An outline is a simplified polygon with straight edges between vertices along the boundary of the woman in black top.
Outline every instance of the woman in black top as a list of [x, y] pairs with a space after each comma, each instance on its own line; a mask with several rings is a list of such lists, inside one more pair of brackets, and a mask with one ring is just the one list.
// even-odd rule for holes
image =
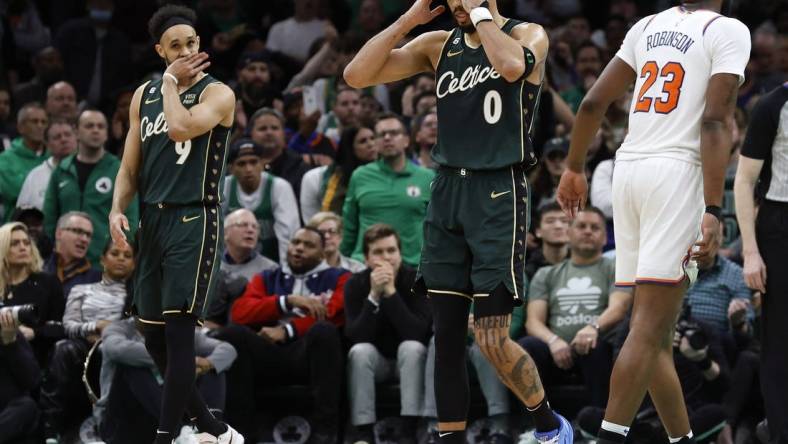
[[32, 242], [25, 225], [14, 221], [0, 227], [0, 266], [0, 306], [13, 306], [31, 303], [37, 307], [38, 322], [33, 325], [22, 325], [18, 328], [33, 347], [37, 359], [42, 367], [46, 364], [47, 355], [56, 341], [65, 337], [62, 321], [65, 305], [65, 301], [60, 283], [56, 277], [42, 272], [42, 260], [36, 247]]

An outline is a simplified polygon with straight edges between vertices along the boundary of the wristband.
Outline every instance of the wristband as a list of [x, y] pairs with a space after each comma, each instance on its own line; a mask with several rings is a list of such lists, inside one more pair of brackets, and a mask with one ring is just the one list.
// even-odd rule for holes
[[714, 216], [718, 219], [718, 221], [722, 222], [721, 217], [722, 219], [722, 211], [721, 207], [715, 205], [705, 206], [705, 213], [708, 213]]
[[177, 77], [170, 73], [166, 72], [165, 72], [162, 77], [171, 77], [174, 82], [175, 82], [176, 86], [178, 85], [178, 81]]
[[470, 15], [471, 20], [474, 26], [477, 27], [479, 23], [487, 21], [493, 21], [492, 15], [489, 9], [480, 6], [475, 8], [471, 10]]
[[557, 334], [553, 334], [553, 336], [548, 340], [547, 344], [550, 345], [558, 339], [558, 335]]

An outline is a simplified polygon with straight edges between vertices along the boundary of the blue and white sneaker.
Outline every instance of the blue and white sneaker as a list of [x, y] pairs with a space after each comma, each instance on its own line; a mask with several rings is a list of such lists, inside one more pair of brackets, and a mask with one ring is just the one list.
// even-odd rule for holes
[[538, 442], [544, 444], [572, 444], [574, 439], [574, 430], [570, 422], [562, 416], [554, 412], [554, 414], [560, 423], [559, 429], [543, 433], [535, 432], [534, 435]]

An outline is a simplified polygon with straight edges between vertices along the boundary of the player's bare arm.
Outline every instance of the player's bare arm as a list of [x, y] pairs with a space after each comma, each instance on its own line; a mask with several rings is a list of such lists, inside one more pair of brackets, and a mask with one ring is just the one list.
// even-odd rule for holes
[[743, 272], [745, 281], [748, 287], [765, 293], [765, 288], [767, 277], [767, 272], [765, 264], [762, 258], [757, 244], [755, 230], [755, 218], [756, 214], [754, 198], [754, 192], [755, 186], [764, 164], [764, 159], [755, 159], [741, 155], [738, 164], [734, 187], [735, 203], [736, 214], [742, 239], [742, 253], [744, 261]]
[[427, 23], [444, 12], [445, 7], [441, 6], [431, 9], [431, 0], [416, 0], [408, 11], [391, 25], [369, 40], [365, 44], [344, 70], [344, 78], [351, 87], [360, 88], [401, 80], [422, 72], [435, 71], [442, 46], [449, 34], [447, 31], [435, 31], [422, 34], [401, 48], [395, 48], [409, 32], [418, 25]]
[[129, 128], [124, 145], [123, 157], [115, 181], [112, 206], [109, 216], [110, 232], [113, 241], [122, 245], [126, 245], [126, 237], [125, 232], [130, 230], [128, 219], [124, 214], [126, 210], [137, 191], [137, 184], [141, 163], [141, 144], [139, 111], [141, 98], [144, 90], [148, 83], [147, 82], [136, 89], [129, 107]]
[[[184, 79], [188, 78], [186, 73], [205, 65], [199, 65], [203, 59], [202, 52], [194, 55], [177, 60], [170, 65], [166, 72], [173, 75], [165, 75], [162, 81], [165, 86], [162, 88], [163, 106], [168, 128], [168, 135], [173, 141], [184, 142], [206, 133], [219, 124], [228, 127], [232, 125], [235, 106], [235, 97], [233, 91], [227, 86], [223, 84], [215, 84], [206, 88], [198, 104], [188, 109], [183, 106], [179, 97], [178, 84]], [[175, 78], [180, 79], [177, 85]]]
[[[549, 47], [547, 34], [541, 26], [535, 23], [521, 24], [513, 29], [511, 36], [501, 31], [501, 27], [505, 19], [498, 16], [496, 20], [479, 22], [476, 29], [482, 45], [491, 64], [502, 77], [509, 82], [514, 82], [519, 80], [527, 73], [526, 79], [532, 84], [540, 84], [544, 76], [544, 62], [547, 56]], [[470, 12], [482, 4], [484, 0], [462, 0], [463, 8]], [[527, 61], [523, 48], [530, 50], [534, 56], [534, 61]]]
[[[721, 73], [713, 75], [710, 79], [706, 95], [706, 103], [701, 124], [701, 141], [700, 152], [702, 164], [704, 195], [705, 205], [721, 207], [724, 190], [725, 173], [730, 156], [730, 148], [733, 144], [731, 123], [734, 122], [733, 118], [738, 94], [739, 76], [733, 74]], [[695, 245], [699, 248], [693, 254], [693, 258], [702, 259], [715, 253], [721, 238], [720, 222], [717, 217], [709, 213], [704, 213], [701, 229], [702, 240]]]
[[587, 178], [585, 176], [585, 167], [587, 151], [601, 125], [604, 115], [612, 103], [623, 95], [635, 81], [636, 73], [628, 64], [616, 56], [610, 62], [584, 98], [578, 110], [575, 122], [572, 129], [569, 153], [567, 159], [567, 168], [561, 178], [556, 194], [557, 200], [566, 214], [572, 218], [584, 207], [587, 200], [588, 190]]

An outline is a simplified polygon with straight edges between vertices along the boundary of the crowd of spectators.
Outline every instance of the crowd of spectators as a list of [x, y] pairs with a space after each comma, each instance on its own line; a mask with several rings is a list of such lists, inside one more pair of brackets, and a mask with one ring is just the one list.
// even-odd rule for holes
[[[395, 442], [437, 442], [433, 377], [435, 360], [430, 305], [410, 292], [422, 246], [422, 223], [430, 197], [435, 165], [429, 154], [437, 139], [436, 82], [431, 73], [365, 89], [353, 89], [342, 80], [343, 69], [363, 43], [398, 17], [413, 0], [0, 0], [0, 223], [0, 410], [0, 442], [63, 442], [86, 420], [96, 438], [111, 443], [152, 441], [163, 381], [128, 313], [136, 251], [111, 244], [107, 219], [126, 134], [131, 96], [138, 84], [160, 77], [164, 68], [146, 31], [146, 21], [162, 3], [184, 4], [197, 10], [200, 45], [212, 60], [208, 72], [234, 88], [237, 101], [224, 187], [224, 242], [216, 297], [196, 334], [198, 386], [209, 407], [255, 443], [284, 433], [268, 426], [283, 409], [265, 402], [272, 386], [308, 385], [314, 409], [304, 413], [311, 427], [310, 442], [385, 442], [375, 424], [380, 418], [376, 393], [384, 385], [398, 382], [401, 419]], [[675, 5], [677, 1], [605, 0], [497, 0], [502, 15], [543, 24], [552, 40], [546, 80], [531, 140], [540, 163], [530, 171], [532, 224], [527, 237], [526, 303], [514, 311], [511, 334], [533, 357], [558, 411], [573, 411], [578, 434], [595, 435], [602, 419], [613, 361], [625, 338], [632, 294], [614, 287], [611, 188], [615, 153], [626, 135], [632, 91], [611, 107], [591, 148], [587, 166], [591, 206], [570, 222], [555, 202], [555, 188], [564, 169], [574, 112], [637, 19]], [[788, 80], [788, 2], [754, 0], [736, 3], [735, 13], [752, 31], [753, 51], [739, 95], [724, 209], [726, 241], [712, 262], [703, 263], [676, 329], [675, 359], [696, 436], [704, 442], [751, 443], [764, 416], [758, 376], [760, 296], [744, 284], [733, 198], [733, 174], [753, 106], [760, 96]], [[467, 353], [486, 404], [485, 432], [475, 432], [476, 442], [513, 443], [512, 426], [524, 412], [509, 405], [512, 397], [475, 345], [470, 318]], [[633, 426], [633, 435], [655, 440], [661, 431], [655, 409], [646, 401]], [[402, 43], [425, 31], [453, 27], [451, 15], [445, 14], [409, 34]], [[35, 316], [17, 320], [9, 307], [36, 306]], [[136, 200], [127, 211], [133, 237], [141, 212]], [[568, 385], [581, 388], [577, 397], [552, 396]], [[296, 442], [302, 428], [291, 426], [287, 431]]]

